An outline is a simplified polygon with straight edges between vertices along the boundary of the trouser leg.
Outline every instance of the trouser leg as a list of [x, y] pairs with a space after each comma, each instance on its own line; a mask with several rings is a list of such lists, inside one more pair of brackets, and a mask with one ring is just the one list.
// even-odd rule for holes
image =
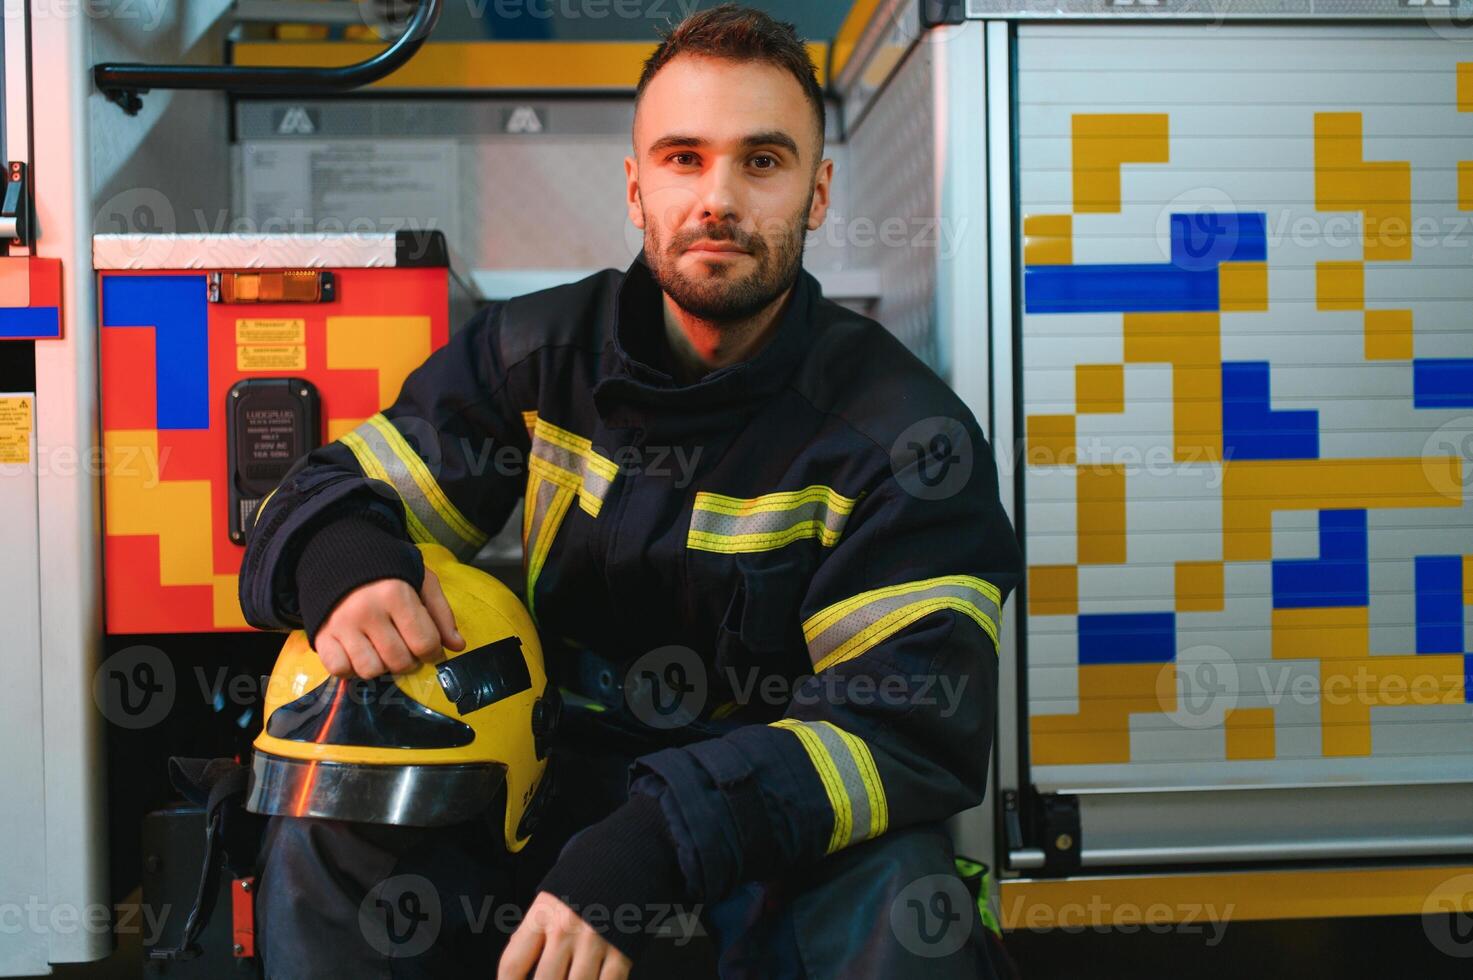
[[535, 894], [536, 886], [573, 833], [610, 812], [622, 799], [628, 758], [602, 745], [583, 743], [558, 747], [553, 764], [555, 793], [530, 843], [515, 856], [504, 853], [499, 808], [485, 819], [444, 828], [414, 828], [289, 817], [270, 818], [257, 860], [256, 920], [257, 944], [269, 980], [311, 979], [412, 980], [423, 977], [493, 976], [502, 949]]
[[497, 927], [497, 908], [507, 902], [509, 875], [498, 837], [482, 822], [430, 829], [380, 826], [305, 818], [273, 817], [267, 827], [258, 864], [256, 907], [257, 944], [268, 980], [415, 980], [419, 978], [491, 975], [507, 935]]
[[903, 829], [836, 853], [784, 880], [748, 884], [708, 912], [707, 919], [717, 937], [722, 980], [868, 980], [972, 980], [995, 977], [993, 942], [955, 868], [953, 849], [944, 827], [935, 825]]

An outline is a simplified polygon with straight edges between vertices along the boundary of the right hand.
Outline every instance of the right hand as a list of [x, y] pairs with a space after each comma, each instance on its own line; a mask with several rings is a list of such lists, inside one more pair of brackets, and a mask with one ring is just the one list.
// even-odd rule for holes
[[423, 585], [417, 593], [410, 584], [400, 579], [379, 579], [352, 590], [336, 605], [315, 637], [315, 649], [325, 668], [334, 676], [369, 679], [388, 673], [404, 673], [441, 659], [442, 648], [462, 651], [466, 643], [456, 628], [455, 619], [434, 572], [426, 567]]

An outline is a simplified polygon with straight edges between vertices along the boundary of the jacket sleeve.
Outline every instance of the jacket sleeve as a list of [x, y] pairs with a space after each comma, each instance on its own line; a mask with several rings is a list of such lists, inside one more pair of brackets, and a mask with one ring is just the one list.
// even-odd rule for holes
[[976, 461], [961, 489], [938, 500], [909, 492], [915, 472], [890, 473], [856, 505], [840, 541], [814, 575], [801, 608], [804, 638], [814, 672], [795, 685], [783, 719], [768, 725], [748, 725], [722, 737], [645, 756], [636, 762], [631, 793], [655, 796], [663, 806], [690, 901], [718, 901], [743, 881], [766, 879], [897, 828], [946, 818], [983, 800], [996, 711], [998, 627], [1001, 607], [1019, 576], [1020, 553], [1012, 527], [998, 501], [996, 469], [980, 429], [968, 421]]
[[508, 384], [508, 367], [502, 360], [499, 336], [504, 302], [485, 308], [408, 375], [395, 402], [334, 441], [301, 458], [259, 508], [248, 536], [239, 581], [239, 598], [246, 622], [262, 630], [306, 627], [312, 636], [337, 600], [357, 586], [382, 577], [402, 577], [418, 587], [424, 571], [415, 542], [437, 542], [467, 561], [505, 522], [522, 493], [527, 434]]

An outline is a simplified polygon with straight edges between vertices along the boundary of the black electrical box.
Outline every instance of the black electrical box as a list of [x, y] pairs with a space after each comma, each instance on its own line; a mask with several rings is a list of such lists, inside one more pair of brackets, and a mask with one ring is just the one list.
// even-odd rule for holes
[[229, 390], [226, 407], [229, 503], [229, 529], [232, 542], [242, 544], [262, 500], [276, 487], [295, 461], [321, 445], [321, 418], [319, 393], [309, 381], [297, 378], [253, 378], [240, 381]]

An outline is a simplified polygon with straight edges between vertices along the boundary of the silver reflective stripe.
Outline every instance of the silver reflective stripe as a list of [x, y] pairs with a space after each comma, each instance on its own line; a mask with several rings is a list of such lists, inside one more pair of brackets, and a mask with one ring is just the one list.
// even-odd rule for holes
[[962, 613], [977, 622], [996, 644], [1000, 594], [991, 584], [971, 576], [947, 576], [863, 593], [821, 611], [803, 625], [811, 660], [819, 671], [854, 658], [925, 615], [945, 609]]
[[529, 612], [536, 618], [536, 586], [554, 540], [575, 494], [573, 489], [534, 474], [529, 481], [526, 505], [526, 523], [524, 527], [524, 561], [526, 572], [526, 600]]
[[727, 536], [769, 534], [782, 531], [801, 522], [811, 521], [821, 525], [836, 538], [842, 530], [849, 514], [832, 510], [824, 502], [815, 500], [805, 502], [786, 510], [761, 512], [748, 515], [734, 515], [696, 509], [692, 516], [691, 530]]
[[546, 522], [547, 515], [558, 492], [563, 489], [553, 482], [541, 479], [533, 479], [534, 486], [529, 495], [532, 504], [528, 509], [529, 518], [527, 535], [524, 541], [524, 549], [530, 563], [538, 549], [538, 542], [542, 539], [543, 527]]
[[[388, 482], [401, 498], [410, 521], [412, 535], [417, 539], [425, 535], [444, 546], [461, 559], [473, 556], [486, 541], [486, 536], [456, 513], [417, 454], [412, 461], [405, 459], [380, 426], [392, 426], [381, 416], [375, 416], [341, 437], [339, 441], [352, 451], [367, 475]], [[403, 452], [412, 454], [413, 450], [404, 443]]]
[[868, 793], [857, 762], [837, 733], [828, 726], [820, 724], [807, 726], [815, 733], [834, 764], [850, 808], [849, 832], [846, 839], [837, 842], [836, 850], [869, 837], [872, 824], [872, 817]]
[[535, 437], [532, 444], [532, 455], [568, 473], [576, 475], [581, 483], [579, 489], [589, 492], [601, 502], [605, 499], [613, 481], [598, 471], [587, 457], [563, 446]]
[[591, 441], [550, 423], [533, 412], [525, 412], [523, 416], [531, 437], [530, 467], [534, 474], [577, 492], [580, 508], [596, 518], [618, 472], [618, 466], [593, 450]]
[[834, 822], [827, 854], [884, 833], [888, 826], [888, 803], [871, 753], [864, 741], [829, 722], [803, 722], [785, 718], [772, 726], [792, 732], [799, 740], [818, 774], [834, 814]]
[[686, 544], [691, 549], [730, 553], [756, 552], [780, 547], [804, 538], [817, 538], [823, 546], [830, 547], [837, 544], [856, 499], [843, 496], [827, 486], [815, 485], [796, 491], [779, 492], [746, 499], [704, 492], [697, 493]]

